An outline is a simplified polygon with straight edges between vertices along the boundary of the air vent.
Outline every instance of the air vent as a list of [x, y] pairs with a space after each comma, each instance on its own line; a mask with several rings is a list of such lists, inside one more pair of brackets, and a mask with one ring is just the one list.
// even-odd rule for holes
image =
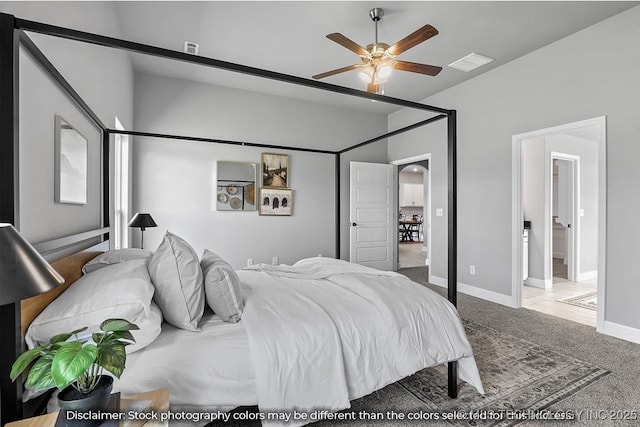
[[184, 41], [184, 52], [190, 54], [194, 55], [198, 55], [199, 48], [199, 44], [192, 42], [188, 41]]
[[472, 53], [448, 65], [449, 67], [463, 71], [468, 72], [494, 61], [494, 59], [489, 57], [484, 56], [476, 53]]

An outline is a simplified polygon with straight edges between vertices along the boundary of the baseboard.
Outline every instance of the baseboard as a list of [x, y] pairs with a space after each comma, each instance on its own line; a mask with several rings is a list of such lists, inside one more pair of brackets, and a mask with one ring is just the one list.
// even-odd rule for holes
[[599, 330], [598, 332], [635, 343], [640, 344], [640, 329], [638, 329], [608, 321], [605, 320], [602, 330]]
[[[457, 286], [458, 292], [499, 304], [515, 308], [514, 302], [512, 296], [498, 293], [467, 284], [458, 281]], [[448, 279], [432, 275], [430, 281], [431, 284], [446, 288], [448, 287]]]
[[553, 281], [552, 279], [538, 279], [530, 277], [526, 279], [525, 279], [524, 283], [525, 285], [543, 289], [549, 289], [552, 287]]
[[598, 275], [598, 270], [593, 270], [595, 271], [590, 271], [586, 272], [578, 273], [576, 280], [578, 282], [597, 279]]

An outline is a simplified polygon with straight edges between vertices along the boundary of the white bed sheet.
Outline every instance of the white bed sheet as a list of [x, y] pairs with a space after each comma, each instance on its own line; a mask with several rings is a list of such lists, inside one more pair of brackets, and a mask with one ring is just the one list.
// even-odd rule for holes
[[205, 408], [209, 410], [219, 409], [226, 410], [245, 405], [255, 405], [257, 401], [254, 374], [244, 323], [224, 323], [218, 316], [206, 312], [199, 325], [203, 329], [199, 332], [184, 331], [164, 322], [160, 336], [151, 344], [144, 349], [127, 356], [127, 366], [121, 378], [114, 382], [114, 392], [120, 392], [124, 395], [135, 394], [166, 387], [170, 390], [170, 400], [172, 408]]

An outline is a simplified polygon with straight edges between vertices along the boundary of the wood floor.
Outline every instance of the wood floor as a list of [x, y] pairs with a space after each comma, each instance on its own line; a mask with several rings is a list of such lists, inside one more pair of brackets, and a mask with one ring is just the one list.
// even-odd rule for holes
[[425, 260], [426, 262], [427, 252], [422, 250], [423, 248], [423, 242], [411, 243], [404, 243], [400, 242], [398, 250], [399, 262], [398, 268], [405, 268], [412, 267], [425, 266], [426, 265]]
[[[549, 289], [544, 289], [528, 286], [523, 286], [523, 307], [561, 318], [573, 321], [596, 328], [596, 311], [558, 301], [597, 291], [597, 279], [581, 282], [571, 282], [566, 279], [567, 275], [566, 267], [560, 260], [554, 260], [554, 269], [553, 286]], [[423, 249], [422, 243], [400, 243], [398, 248], [399, 262], [399, 268], [424, 266], [427, 254]]]
[[527, 308], [572, 321], [594, 327], [596, 326], [596, 311], [564, 303], [558, 301], [565, 299], [583, 295], [597, 290], [597, 279], [581, 282], [571, 282], [566, 279], [566, 267], [558, 260], [554, 260], [554, 271], [553, 284], [550, 289], [544, 289], [528, 286], [523, 286], [523, 306]]

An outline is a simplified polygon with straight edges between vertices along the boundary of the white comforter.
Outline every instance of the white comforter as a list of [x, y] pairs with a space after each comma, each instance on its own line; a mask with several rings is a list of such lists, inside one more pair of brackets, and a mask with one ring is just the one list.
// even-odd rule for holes
[[290, 266], [259, 265], [239, 273], [242, 282], [251, 288], [242, 319], [247, 331], [255, 375], [258, 403], [261, 411], [280, 411], [340, 410], [351, 407], [349, 401], [361, 397], [424, 368], [455, 360], [459, 360], [459, 376], [483, 393], [483, 389], [471, 348], [456, 310], [449, 302], [434, 292], [397, 273], [380, 271], [330, 258], [309, 258]]

